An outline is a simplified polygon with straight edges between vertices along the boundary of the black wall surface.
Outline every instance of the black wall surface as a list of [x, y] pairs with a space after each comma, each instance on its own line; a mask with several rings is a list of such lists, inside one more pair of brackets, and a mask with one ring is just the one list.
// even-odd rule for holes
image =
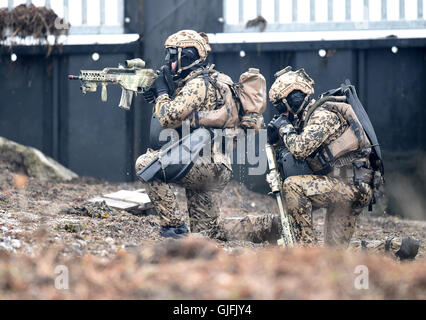
[[[121, 91], [117, 88], [109, 88], [109, 103], [101, 103], [100, 93], [81, 95], [78, 82], [69, 82], [65, 77], [70, 73], [78, 73], [80, 69], [101, 69], [107, 66], [115, 66], [127, 58], [140, 56], [146, 60], [148, 67], [158, 68], [164, 61], [164, 42], [169, 35], [181, 29], [193, 29], [209, 33], [222, 32], [223, 26], [218, 20], [223, 15], [221, 1], [174, 0], [141, 1], [126, 1], [126, 16], [131, 18], [126, 27], [127, 31], [141, 33], [141, 42], [126, 45], [96, 46], [72, 46], [57, 50], [48, 58], [44, 49], [30, 47], [13, 49], [18, 55], [18, 61], [11, 63], [9, 50], [2, 47], [0, 67], [0, 135], [23, 144], [34, 146], [63, 163], [78, 174], [99, 177], [113, 181], [129, 181], [134, 179], [133, 165], [136, 157], [146, 151], [152, 106], [145, 104], [139, 96], [135, 101], [131, 113], [117, 109]], [[286, 43], [284, 38], [282, 42], [255, 44], [212, 44], [213, 51], [210, 60], [219, 70], [229, 74], [236, 82], [241, 73], [252, 67], [260, 68], [267, 81], [268, 89], [272, 83], [274, 73], [288, 65], [298, 68], [303, 67], [315, 80], [317, 94], [336, 87], [347, 78], [355, 85], [375, 127], [385, 155], [385, 162], [388, 172], [398, 171], [399, 163], [411, 163], [409, 154], [421, 154], [426, 151], [426, 141], [424, 131], [426, 102], [423, 96], [426, 88], [426, 39], [414, 39], [408, 40], [391, 38], [372, 40]], [[247, 177], [246, 168], [235, 168], [235, 178], [244, 180], [251, 187], [266, 192], [267, 188], [263, 176]], [[423, 158], [407, 166], [416, 173]], [[274, 114], [270, 104], [264, 120], [269, 121]], [[92, 52], [99, 52], [102, 58], [95, 63], [91, 58]], [[327, 57], [321, 58], [318, 54], [319, 49], [327, 49]], [[397, 46], [399, 50], [395, 55], [391, 51], [391, 46]], [[240, 56], [240, 50], [245, 51], [245, 57]], [[420, 183], [420, 189], [424, 188], [424, 183]], [[402, 155], [395, 159], [395, 153]]]
[[45, 152], [51, 152], [51, 140], [49, 136], [51, 129], [51, 121], [49, 121], [51, 114], [51, 105], [50, 101], [52, 94], [50, 83], [43, 81], [49, 73], [49, 61], [38, 57], [30, 56], [25, 61], [14, 63], [9, 63], [6, 59], [10, 60], [8, 56], [1, 56], [0, 69], [1, 80], [0, 85], [0, 135], [21, 143], [27, 144], [35, 147]]
[[[80, 175], [103, 178], [113, 181], [133, 181], [133, 141], [134, 129], [132, 113], [117, 108], [121, 93], [119, 87], [108, 87], [108, 103], [101, 102], [100, 91], [82, 96], [79, 81], [68, 81], [67, 74], [78, 74], [81, 69], [100, 70], [107, 66], [116, 67], [118, 63], [133, 56], [139, 46], [135, 45], [129, 47], [95, 47], [79, 46], [57, 50], [48, 58], [45, 51], [39, 48], [13, 48], [19, 59], [13, 63], [10, 59], [10, 52], [3, 50], [0, 65], [0, 73], [3, 78], [0, 87], [0, 135], [22, 144], [36, 147]], [[100, 53], [100, 59], [96, 62], [91, 58], [94, 52]]]

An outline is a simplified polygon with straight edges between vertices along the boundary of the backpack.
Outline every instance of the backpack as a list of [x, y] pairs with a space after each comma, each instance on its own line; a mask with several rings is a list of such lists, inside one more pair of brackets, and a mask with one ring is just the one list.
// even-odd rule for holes
[[372, 185], [374, 196], [373, 205], [382, 192], [382, 188], [385, 182], [384, 177], [384, 168], [382, 154], [379, 142], [372, 124], [368, 115], [358, 97], [355, 87], [351, 84], [349, 80], [346, 80], [339, 88], [330, 90], [320, 95], [320, 100], [324, 99], [325, 101], [328, 97], [339, 96], [345, 96], [347, 103], [351, 105], [352, 109], [362, 126], [367, 137], [372, 147], [372, 151], [369, 158], [370, 163], [374, 172]]
[[371, 163], [375, 171], [380, 171], [381, 174], [384, 175], [384, 169], [381, 150], [376, 134], [369, 117], [362, 104], [358, 97], [355, 87], [351, 84], [349, 80], [346, 80], [344, 84], [340, 87], [336, 89], [330, 90], [320, 95], [320, 98], [326, 98], [330, 96], [345, 96], [348, 104], [350, 104], [353, 110], [360, 122], [372, 146], [373, 151], [370, 158]]
[[253, 129], [257, 131], [263, 127], [264, 121], [262, 114], [266, 111], [267, 104], [266, 81], [258, 69], [251, 68], [246, 72], [241, 75], [238, 83], [234, 83], [230, 77], [220, 72], [213, 70], [213, 66], [194, 75], [194, 77], [204, 76], [206, 87], [206, 98], [204, 103], [207, 103], [207, 93], [209, 84], [213, 85], [216, 90], [217, 102], [217, 109], [210, 111], [200, 111], [195, 114], [195, 122], [197, 126], [202, 126], [214, 128], [234, 128]]

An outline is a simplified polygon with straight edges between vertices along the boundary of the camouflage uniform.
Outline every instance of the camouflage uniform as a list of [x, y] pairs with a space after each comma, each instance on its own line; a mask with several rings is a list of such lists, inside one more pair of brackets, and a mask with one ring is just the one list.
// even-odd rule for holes
[[[311, 211], [315, 208], [327, 208], [325, 227], [325, 237], [324, 241], [326, 245], [334, 246], [347, 247], [355, 230], [356, 217], [362, 208], [371, 202], [372, 194], [371, 186], [363, 182], [359, 187], [354, 185], [353, 176], [345, 174], [352, 169], [352, 163], [348, 167], [344, 167], [339, 170], [333, 170], [329, 175], [315, 175], [293, 176], [288, 178], [283, 182], [282, 189], [286, 206], [291, 219], [296, 239], [299, 243], [306, 245], [317, 243], [317, 237], [312, 225]], [[314, 105], [315, 99], [305, 109], [298, 124], [305, 123], [301, 131], [297, 132], [292, 123], [279, 130], [282, 141], [291, 153], [298, 159], [306, 159], [314, 172], [317, 164], [315, 159], [309, 158], [316, 150], [322, 146], [328, 145], [342, 135], [348, 126], [344, 119], [337, 114], [323, 107], [318, 108], [306, 119], [309, 109]], [[304, 73], [299, 72], [292, 72], [277, 79], [270, 91], [270, 98], [273, 102], [279, 99], [285, 99], [290, 92], [295, 89], [303, 91], [308, 96], [314, 92], [313, 87], [314, 82]]]
[[[177, 183], [186, 189], [187, 204], [190, 220], [190, 227], [192, 232], [204, 232], [209, 236], [216, 236], [217, 232], [218, 219], [220, 212], [220, 202], [214, 198], [215, 193], [223, 190], [230, 178], [232, 170], [230, 158], [212, 148], [212, 159], [199, 158], [191, 169], [183, 179]], [[159, 121], [164, 128], [179, 128], [191, 115], [195, 111], [209, 111], [217, 108], [217, 94], [215, 89], [212, 85], [208, 85], [207, 99], [205, 99], [206, 93], [206, 85], [200, 68], [193, 71], [180, 81], [176, 90], [176, 95], [172, 98], [167, 94], [159, 96], [156, 100], [155, 112]], [[178, 210], [176, 197], [170, 185], [160, 181], [155, 181], [146, 185], [147, 192], [156, 210], [160, 217], [161, 225], [167, 227], [179, 226], [185, 223], [185, 214]], [[147, 165], [158, 155], [159, 151], [154, 151], [149, 149], [147, 153], [139, 157], [136, 163], [136, 170], [138, 171]], [[179, 38], [182, 33], [170, 37], [166, 42], [166, 46], [171, 43], [179, 43]], [[192, 36], [197, 37], [194, 32], [184, 31], [183, 36], [191, 38]]]

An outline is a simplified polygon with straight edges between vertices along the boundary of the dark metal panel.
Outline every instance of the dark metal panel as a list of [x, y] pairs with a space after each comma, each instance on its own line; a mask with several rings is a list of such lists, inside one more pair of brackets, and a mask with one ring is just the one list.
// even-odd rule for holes
[[181, 0], [169, 1], [171, 0], [158, 0], [156, 1], [144, 1], [144, 31], [143, 40], [145, 45], [144, 50], [147, 60], [150, 64], [157, 65], [161, 64], [164, 60], [164, 43], [168, 36], [182, 29], [192, 29], [209, 33], [223, 32], [223, 24], [218, 20], [223, 14], [222, 4], [217, 1]]
[[[70, 54], [83, 54], [93, 52], [97, 52], [101, 54], [110, 54], [114, 53], [119, 54], [128, 53], [132, 53], [138, 50], [140, 45], [139, 40], [134, 42], [127, 43], [121, 44], [97, 44], [89, 45], [85, 44], [81, 45], [68, 45], [66, 46], [58, 45], [53, 48], [50, 55], [47, 55], [47, 51], [45, 46], [21, 46], [19, 45], [13, 46], [13, 52], [19, 55], [34, 55], [41, 56], [45, 58], [50, 58], [50, 57], [59, 55], [60, 56]], [[0, 54], [10, 55], [12, 50], [10, 48], [0, 47]]]
[[123, 3], [125, 3], [125, 11], [124, 15], [125, 19], [124, 24], [126, 33], [134, 33], [143, 34], [143, 12], [144, 2], [147, 2], [147, 0], [127, 0]]
[[325, 57], [324, 58], [320, 57], [317, 51], [299, 51], [295, 53], [293, 69], [296, 70], [303, 67], [307, 73], [315, 80], [315, 95], [318, 95], [326, 91], [340, 86], [346, 79], [350, 79], [353, 84], [357, 82], [355, 69], [356, 63], [356, 54], [353, 50], [329, 49]]
[[[132, 123], [128, 121], [126, 111], [117, 108], [121, 93], [120, 87], [114, 86], [108, 87], [108, 103], [101, 102], [100, 88], [97, 93], [90, 93], [84, 96], [80, 93], [79, 82], [69, 82], [67, 90], [69, 95], [67, 108], [63, 117], [67, 122], [67, 129], [60, 134], [66, 136], [67, 143], [64, 156], [67, 160], [66, 165], [80, 175], [85, 175], [104, 178], [113, 181], [131, 180], [132, 174], [129, 170], [129, 162], [132, 158], [132, 147], [131, 134], [127, 131], [132, 129]], [[89, 53], [84, 55], [73, 55], [69, 57], [69, 73], [78, 73], [80, 69], [101, 69], [107, 66], [115, 66], [126, 59], [126, 55], [101, 55], [101, 60], [94, 62]]]
[[408, 48], [399, 48], [398, 53], [394, 54], [389, 50], [368, 50], [367, 55], [366, 75], [367, 97], [366, 103], [380, 142], [385, 152], [388, 151], [426, 149], [426, 143], [424, 131], [426, 119], [424, 95], [426, 91], [426, 72], [425, 64], [426, 53], [425, 49], [421, 50]]

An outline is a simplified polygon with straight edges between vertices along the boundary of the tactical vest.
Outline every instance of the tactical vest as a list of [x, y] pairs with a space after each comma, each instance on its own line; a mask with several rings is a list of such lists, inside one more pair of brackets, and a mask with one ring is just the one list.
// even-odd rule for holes
[[[339, 118], [342, 124], [347, 124], [347, 127], [341, 135], [330, 143], [321, 145], [307, 160], [315, 174], [325, 175], [330, 174], [341, 177], [343, 176], [349, 179], [354, 178], [354, 174], [346, 172], [342, 174], [339, 169], [346, 167], [349, 171], [353, 169], [353, 165], [370, 171], [364, 172], [367, 176], [362, 180], [370, 180], [372, 171], [369, 162], [369, 156], [371, 152], [371, 144], [358, 118], [352, 108], [350, 104], [346, 103], [346, 97], [342, 96], [337, 97], [331, 96], [319, 100], [311, 106], [303, 120], [302, 128], [309, 120], [314, 112], [320, 107], [336, 114]], [[371, 181], [360, 181], [368, 183]]]
[[213, 66], [193, 75], [188, 81], [197, 77], [203, 77], [206, 85], [206, 94], [205, 103], [206, 103], [209, 84], [213, 85], [216, 90], [216, 106], [215, 110], [209, 111], [201, 111], [196, 113], [195, 118], [196, 126], [203, 126], [211, 128], [230, 128], [234, 129], [240, 127], [244, 129], [254, 129], [257, 131], [263, 126], [264, 120], [262, 115], [266, 110], [266, 81], [260, 73], [258, 69], [251, 68], [246, 72], [242, 74], [238, 83], [234, 83], [230, 77], [220, 72], [213, 70]]

